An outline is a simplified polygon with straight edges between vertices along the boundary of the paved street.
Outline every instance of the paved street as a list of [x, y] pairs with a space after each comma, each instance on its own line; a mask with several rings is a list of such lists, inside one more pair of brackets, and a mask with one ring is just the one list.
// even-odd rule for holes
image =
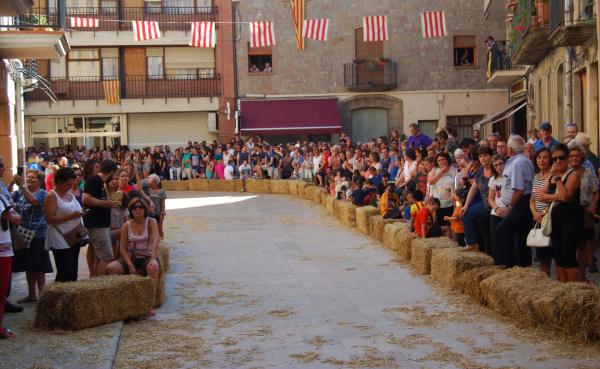
[[353, 368], [371, 367], [392, 368], [597, 368], [600, 362], [600, 352], [597, 348], [572, 346], [546, 340], [539, 332], [529, 333], [504, 323], [461, 298], [443, 295], [436, 291], [420, 276], [415, 276], [406, 268], [393, 262], [392, 254], [356, 231], [342, 226], [319, 206], [287, 196], [239, 194], [195, 193], [170, 193], [166, 233], [171, 245], [171, 270], [167, 279], [168, 302], [155, 319], [125, 325], [115, 368], [178, 368], [182, 367], [235, 368]]

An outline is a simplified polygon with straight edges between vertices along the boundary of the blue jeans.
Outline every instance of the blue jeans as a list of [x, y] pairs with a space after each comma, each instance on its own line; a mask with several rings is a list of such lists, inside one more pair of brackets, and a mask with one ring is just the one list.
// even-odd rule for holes
[[491, 251], [490, 232], [490, 219], [489, 221], [490, 212], [482, 200], [470, 206], [462, 220], [465, 233], [465, 240], [467, 245], [480, 244], [480, 251]]

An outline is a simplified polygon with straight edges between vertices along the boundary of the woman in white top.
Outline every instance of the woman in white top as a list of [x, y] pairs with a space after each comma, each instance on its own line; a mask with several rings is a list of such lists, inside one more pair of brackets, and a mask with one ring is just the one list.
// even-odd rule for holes
[[454, 185], [455, 178], [457, 174], [455, 169], [451, 164], [451, 160], [448, 154], [444, 152], [441, 152], [436, 155], [436, 166], [428, 175], [428, 198], [432, 197], [437, 198], [440, 202], [440, 208], [436, 213], [436, 224], [441, 227], [449, 225], [447, 221], [444, 221], [444, 217], [452, 215], [454, 207], [452, 195], [452, 189]]
[[44, 202], [44, 211], [48, 227], [45, 244], [45, 248], [52, 251], [55, 261], [57, 272], [55, 282], [77, 281], [78, 263], [80, 245], [71, 248], [63, 236], [82, 224], [82, 217], [84, 213], [79, 203], [71, 190], [76, 179], [76, 175], [72, 169], [67, 167], [62, 167], [56, 173], [54, 179], [55, 188], [48, 193]]
[[395, 179], [395, 183], [397, 187], [404, 187], [415, 177], [417, 170], [418, 165], [416, 151], [412, 148], [407, 148], [404, 152], [404, 163], [401, 170], [399, 170], [397, 174]]

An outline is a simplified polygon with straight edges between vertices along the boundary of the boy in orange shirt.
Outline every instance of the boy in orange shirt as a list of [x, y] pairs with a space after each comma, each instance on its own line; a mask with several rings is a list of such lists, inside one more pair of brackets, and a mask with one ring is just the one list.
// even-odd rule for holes
[[460, 210], [462, 209], [461, 198], [459, 194], [455, 193], [454, 195], [455, 205], [453, 213], [450, 217], [447, 216], [443, 219], [450, 222], [450, 229], [452, 234], [452, 238], [459, 243], [460, 246], [466, 246], [464, 234], [464, 229], [460, 215]]

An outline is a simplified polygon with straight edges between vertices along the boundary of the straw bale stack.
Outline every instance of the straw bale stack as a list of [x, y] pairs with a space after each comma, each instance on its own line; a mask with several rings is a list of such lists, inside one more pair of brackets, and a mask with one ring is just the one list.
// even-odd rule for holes
[[326, 208], [327, 208], [329, 199], [327, 198], [332, 197], [329, 193], [327, 193], [321, 192], [320, 199], [321, 205]]
[[159, 275], [157, 287], [155, 291], [154, 302], [153, 308], [157, 308], [163, 305], [166, 299], [165, 284], [165, 278], [166, 270], [161, 269], [159, 272]]
[[201, 179], [195, 179], [186, 181], [188, 184], [188, 189], [192, 191], [212, 191], [213, 189], [210, 183], [213, 180]]
[[349, 201], [334, 201], [334, 215], [340, 220], [343, 225], [350, 227], [357, 227], [356, 218], [356, 211], [357, 207]]
[[393, 219], [385, 219], [380, 215], [374, 215], [376, 216], [371, 216], [370, 221], [370, 235], [378, 241], [383, 243], [384, 228], [386, 224], [395, 223], [400, 221]]
[[324, 188], [320, 187], [316, 186], [318, 187], [314, 187], [318, 190], [313, 193], [313, 199], [312, 199], [315, 204], [321, 204], [322, 200], [321, 199], [324, 194], [323, 189]]
[[298, 185], [300, 182], [296, 180], [290, 180], [286, 182], [288, 182], [289, 190], [289, 194], [292, 195], [297, 196], [298, 194]]
[[213, 180], [207, 180], [209, 187], [209, 191], [222, 192], [237, 192], [241, 190], [241, 181], [237, 180], [226, 180], [217, 179]]
[[271, 193], [271, 182], [273, 181], [267, 180], [251, 179], [247, 179], [246, 182], [246, 188], [247, 192], [252, 193], [260, 193], [267, 194]]
[[171, 180], [169, 181], [161, 181], [162, 188], [166, 191], [185, 191], [189, 190], [189, 185], [190, 181]]
[[305, 198], [305, 189], [310, 186], [313, 187], [311, 186], [313, 185], [303, 181], [296, 181], [299, 183], [297, 184], [298, 190], [298, 194], [296, 194], [300, 197]]
[[411, 266], [415, 272], [425, 275], [430, 274], [431, 270], [431, 266], [432, 250], [442, 248], [457, 247], [457, 244], [452, 240], [446, 237], [438, 237], [436, 238], [416, 238], [411, 243]]
[[398, 255], [398, 259], [403, 262], [410, 262], [412, 254], [412, 246], [413, 240], [418, 237], [416, 233], [410, 232], [410, 228], [408, 224], [404, 224], [403, 229], [397, 233], [394, 247]]
[[326, 207], [329, 214], [331, 215], [335, 215], [335, 211], [334, 209], [335, 203], [337, 200], [332, 196], [330, 195], [326, 197], [327, 201]]
[[459, 276], [456, 282], [456, 289], [460, 292], [469, 296], [479, 303], [483, 303], [483, 297], [481, 293], [480, 283], [487, 278], [503, 270], [498, 266], [484, 266], [472, 269], [465, 272]]
[[153, 281], [149, 278], [130, 275], [126, 276], [108, 276], [95, 278], [74, 282], [51, 284], [44, 289], [40, 297], [36, 311], [35, 323], [36, 327], [44, 329], [54, 329], [77, 330], [147, 315], [153, 307], [155, 299]]
[[165, 241], [161, 242], [159, 246], [160, 250], [159, 252], [160, 256], [159, 259], [160, 261], [161, 271], [168, 272], [169, 267], [170, 255], [169, 249]]
[[492, 275], [482, 281], [480, 285], [484, 303], [500, 313], [508, 316], [527, 326], [540, 326], [591, 341], [600, 339], [600, 289], [596, 286], [574, 283], [565, 284], [548, 278], [545, 274], [532, 268], [511, 268]]
[[315, 196], [321, 196], [317, 193], [321, 191], [321, 188], [316, 186], [311, 185], [304, 187], [304, 198], [310, 201], [314, 201]]
[[275, 194], [290, 194], [290, 185], [291, 184], [287, 183], [292, 181], [284, 180], [271, 180], [270, 187], [272, 193]]
[[372, 206], [366, 206], [362, 207], [358, 207], [356, 210], [356, 220], [358, 229], [363, 233], [368, 235], [371, 231], [370, 218], [379, 214], [379, 209]]
[[383, 243], [387, 248], [395, 251], [396, 243], [396, 239], [399, 232], [405, 230], [405, 224], [400, 222], [396, 222], [394, 223], [386, 224], [384, 228], [383, 237]]
[[431, 259], [431, 275], [433, 279], [441, 284], [445, 287], [453, 290], [457, 289], [457, 283], [462, 274], [469, 270], [479, 267], [486, 266], [492, 266], [494, 263], [492, 257], [480, 252], [463, 252], [459, 247], [450, 247], [452, 248], [433, 249]]

